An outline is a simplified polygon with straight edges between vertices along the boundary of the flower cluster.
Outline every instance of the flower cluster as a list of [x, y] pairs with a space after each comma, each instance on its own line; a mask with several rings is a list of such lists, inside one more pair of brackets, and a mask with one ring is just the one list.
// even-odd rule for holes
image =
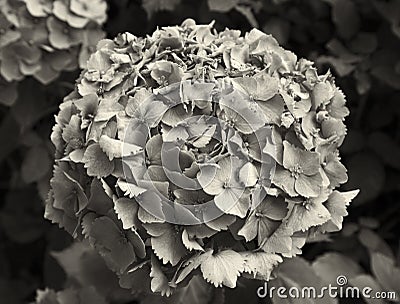
[[1, 103], [12, 104], [16, 97], [15, 90], [12, 83], [20, 81], [27, 76], [32, 76], [44, 84], [51, 82], [63, 71], [72, 71], [77, 69], [79, 65], [83, 69], [89, 56], [95, 49], [96, 43], [105, 36], [100, 26], [105, 22], [107, 5], [105, 0], [97, 0], [88, 2], [83, 0], [16, 0], [0, 0], [0, 83], [4, 83], [9, 92], [2, 93], [6, 96], [1, 96]]
[[340, 230], [347, 206], [358, 191], [340, 192], [334, 189], [347, 181], [346, 168], [342, 165], [338, 151], [347, 132], [343, 120], [350, 113], [345, 105], [345, 97], [330, 74], [318, 75], [312, 63], [280, 47], [274, 38], [255, 29], [242, 36], [240, 31], [228, 30], [217, 32], [212, 25], [197, 25], [189, 18], [180, 26], [160, 28], [144, 39], [124, 32], [113, 40], [101, 40], [82, 74], [75, 89], [61, 104], [51, 138], [56, 148], [56, 160], [45, 216], [79, 238], [86, 238], [119, 277], [121, 286], [135, 290], [139, 276], [145, 270], [151, 278], [150, 291], [169, 296], [198, 274], [215, 286], [235, 287], [239, 276], [269, 281], [273, 268], [285, 259], [298, 255], [307, 240], [319, 239], [322, 233]]

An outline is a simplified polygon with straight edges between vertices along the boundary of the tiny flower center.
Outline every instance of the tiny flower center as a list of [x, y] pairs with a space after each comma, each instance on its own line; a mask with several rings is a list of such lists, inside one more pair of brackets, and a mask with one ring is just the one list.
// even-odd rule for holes
[[300, 165], [298, 164], [297, 164], [290, 170], [291, 172], [291, 176], [297, 179], [303, 172], [303, 171]]
[[305, 209], [310, 210], [312, 202], [310, 199], [306, 199], [302, 204], [305, 208]]

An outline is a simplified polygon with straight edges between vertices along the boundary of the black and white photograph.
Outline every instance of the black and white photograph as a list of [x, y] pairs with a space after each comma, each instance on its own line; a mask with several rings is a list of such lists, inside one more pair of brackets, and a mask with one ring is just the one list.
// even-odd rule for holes
[[400, 0], [0, 0], [0, 304], [400, 304]]

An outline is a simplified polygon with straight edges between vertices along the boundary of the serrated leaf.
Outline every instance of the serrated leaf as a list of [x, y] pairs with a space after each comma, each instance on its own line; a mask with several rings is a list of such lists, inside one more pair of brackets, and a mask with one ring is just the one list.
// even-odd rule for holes
[[151, 270], [150, 274], [151, 280], [151, 291], [161, 293], [162, 296], [170, 296], [172, 293], [172, 289], [169, 285], [169, 282], [167, 278], [163, 272], [162, 272], [160, 263], [154, 255], [152, 255], [151, 258]]
[[238, 253], [232, 250], [228, 249], [215, 253], [211, 250], [203, 254], [209, 257], [203, 261], [200, 266], [204, 279], [212, 284], [216, 287], [226, 286], [230, 288], [235, 288], [236, 286], [237, 279], [244, 270], [245, 263], [243, 257]]
[[182, 242], [182, 236], [180, 231], [175, 228], [176, 226], [170, 224], [164, 223], [161, 224], [157, 223], [152, 224], [145, 224], [143, 225], [147, 231], [151, 236], [151, 245], [157, 257], [159, 257], [163, 262], [165, 264], [169, 262], [174, 266], [178, 264], [178, 263], [187, 253], [186, 249]]
[[184, 245], [187, 249], [191, 251], [194, 250], [204, 251], [204, 250], [200, 244], [195, 240], [197, 239], [191, 238], [188, 234], [188, 233], [185, 228], [182, 233], [182, 241]]
[[124, 229], [137, 228], [139, 224], [139, 221], [137, 220], [138, 208], [138, 204], [134, 200], [122, 197], [123, 198], [119, 198], [114, 201], [114, 208], [116, 213], [118, 217], [121, 221]]
[[118, 180], [117, 182], [117, 186], [130, 198], [139, 197], [137, 196], [141, 195], [147, 191], [148, 190], [132, 183], [126, 181], [120, 180]]
[[128, 231], [124, 232], [120, 230], [114, 222], [109, 218], [105, 216], [94, 219], [88, 232], [89, 241], [99, 252], [102, 257], [103, 257], [110, 268], [118, 273], [124, 272], [130, 264], [136, 261], [136, 256], [132, 242], [131, 244], [132, 233]]
[[266, 281], [269, 281], [271, 273], [275, 266], [284, 261], [279, 255], [262, 252], [240, 252], [245, 262], [244, 267], [244, 272], [249, 273], [255, 279]]

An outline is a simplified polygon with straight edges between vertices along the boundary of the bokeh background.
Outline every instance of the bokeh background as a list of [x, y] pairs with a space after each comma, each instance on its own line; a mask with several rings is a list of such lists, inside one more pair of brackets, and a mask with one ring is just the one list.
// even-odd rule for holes
[[[51, 288], [59, 291], [65, 286], [68, 273], [60, 266], [52, 252], [66, 249], [72, 241], [68, 234], [43, 219], [44, 206], [53, 162], [53, 148], [49, 138], [55, 115], [64, 96], [72, 90], [85, 60], [99, 39], [103, 37], [113, 38], [119, 33], [128, 31], [138, 36], [149, 34], [159, 26], [177, 25], [187, 18], [193, 18], [198, 24], [214, 22], [217, 29], [231, 28], [246, 31], [256, 27], [275, 36], [281, 45], [302, 57], [315, 61], [320, 73], [331, 70], [339, 87], [345, 92], [350, 114], [346, 121], [348, 134], [341, 150], [343, 161], [348, 169], [349, 180], [343, 190], [360, 188], [361, 192], [351, 205], [342, 232], [306, 245], [304, 249], [303, 259], [289, 270], [280, 270], [300, 286], [321, 279], [328, 281], [338, 274], [346, 274], [354, 286], [373, 284], [378, 290], [400, 290], [400, 195], [400, 1], [396, 0], [174, 0], [107, 0], [106, 18], [92, 16], [91, 23], [71, 29], [86, 37], [77, 43], [48, 18], [65, 19], [62, 13], [50, 17], [39, 1], [0, 0], [0, 233], [0, 303], [8, 304], [34, 302], [37, 289]], [[256, 298], [255, 289], [258, 285], [253, 282], [225, 292], [225, 303], [256, 303], [264, 301]], [[27, 15], [25, 23], [13, 23], [13, 11], [15, 7]], [[38, 46], [47, 39], [62, 51], [52, 51]], [[294, 275], [294, 268], [308, 276]], [[385, 303], [367, 301], [358, 303]]]

